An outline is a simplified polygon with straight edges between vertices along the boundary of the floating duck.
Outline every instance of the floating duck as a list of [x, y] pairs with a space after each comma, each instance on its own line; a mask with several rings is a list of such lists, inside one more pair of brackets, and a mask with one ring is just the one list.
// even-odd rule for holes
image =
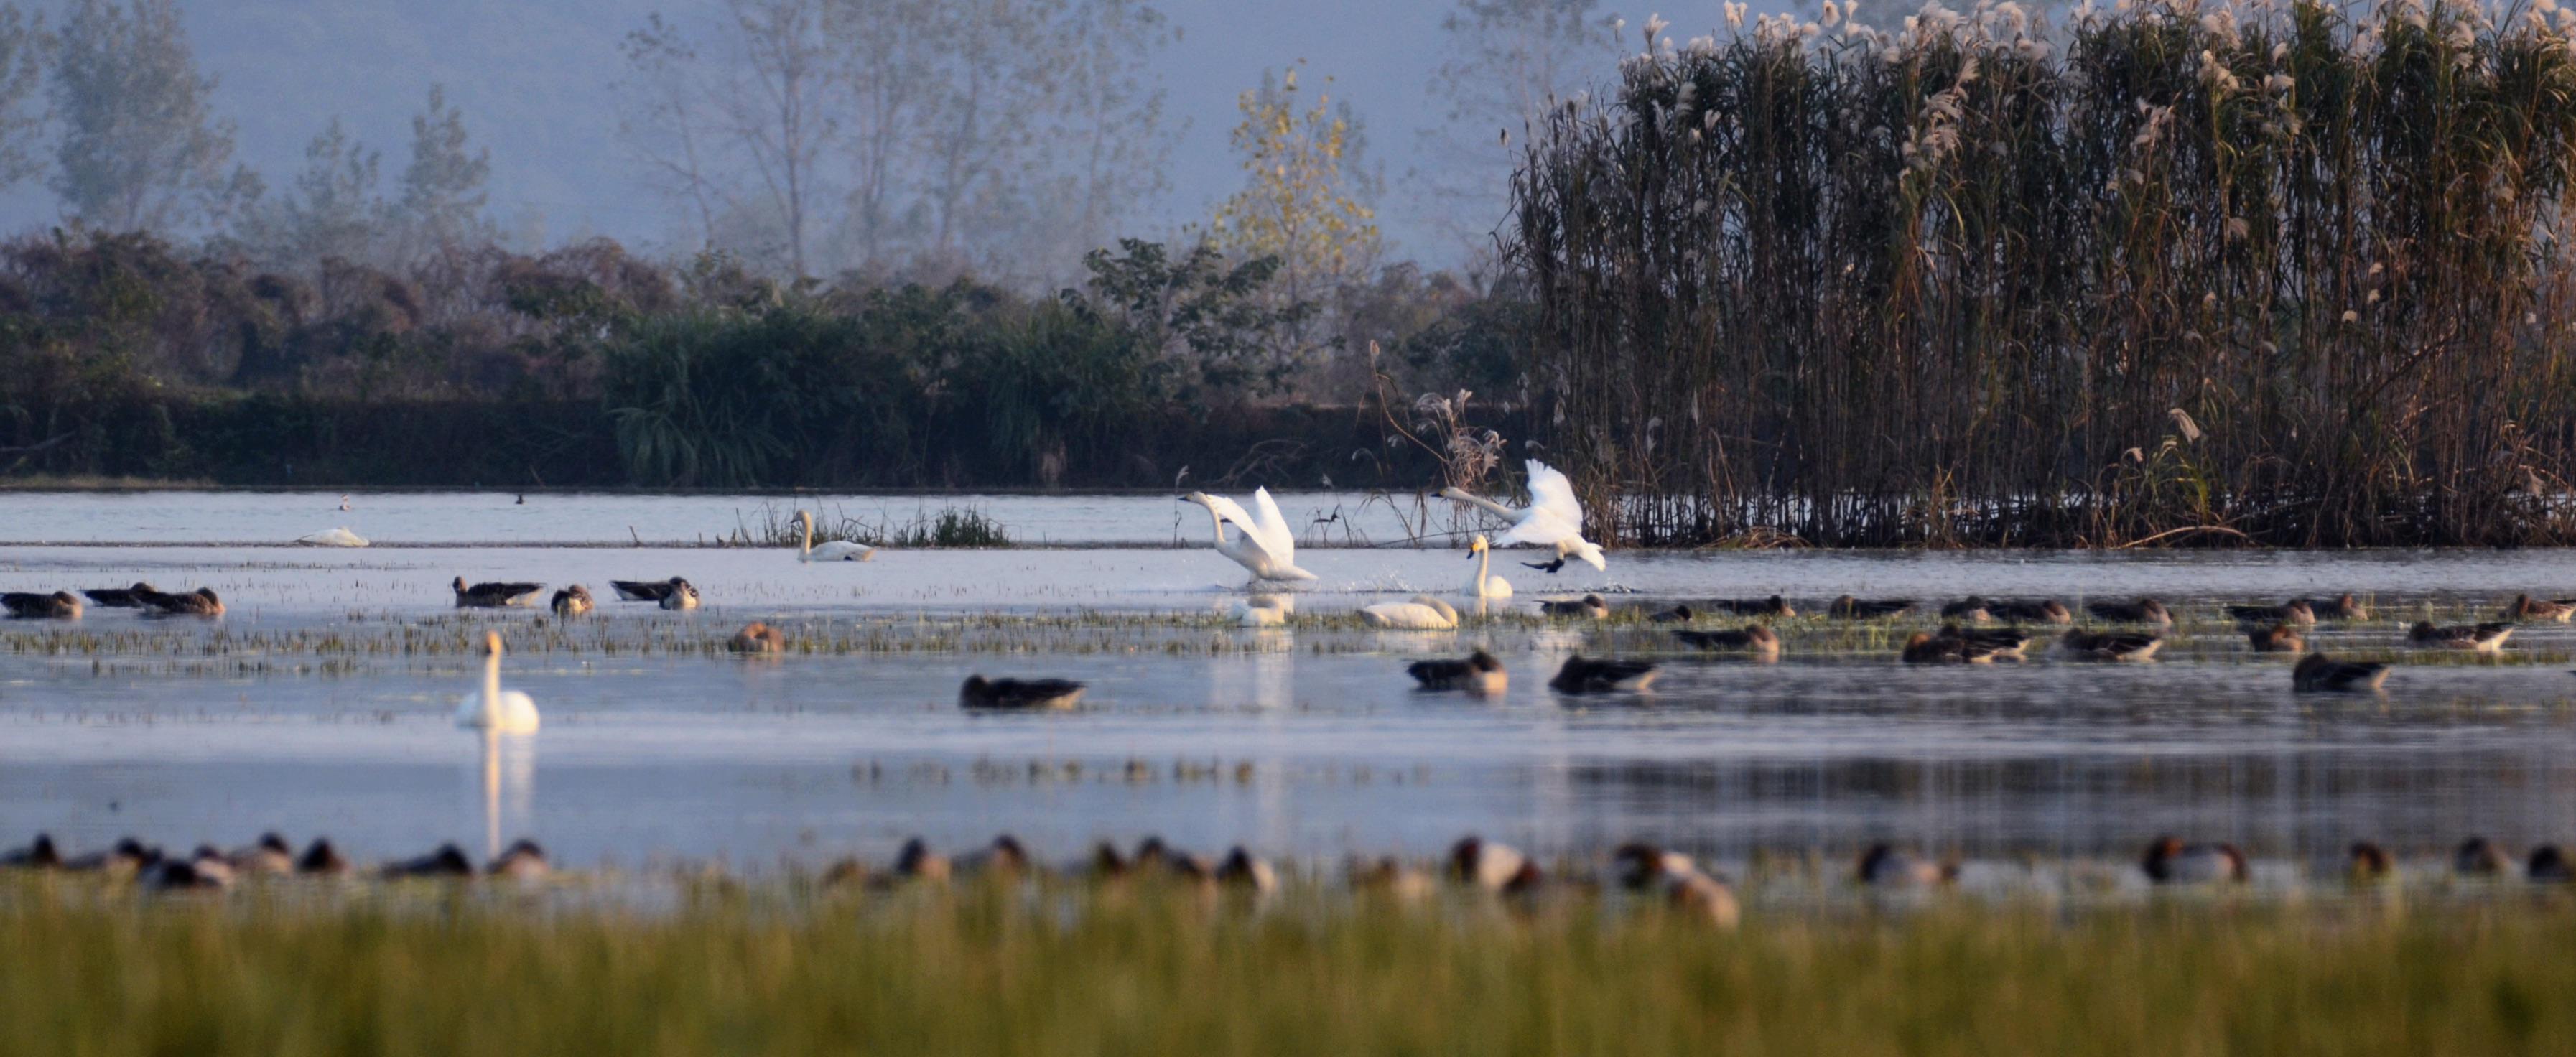
[[2316, 613], [2306, 601], [2294, 599], [2279, 605], [2227, 605], [2224, 612], [2240, 623], [2262, 625], [2283, 624], [2312, 625], [2317, 622]]
[[1860, 599], [1850, 595], [1842, 595], [1827, 606], [1827, 616], [1839, 619], [1871, 619], [1895, 615], [1912, 609], [1916, 603], [1911, 599]]
[[1783, 618], [1794, 617], [1797, 613], [1793, 606], [1780, 595], [1776, 594], [1763, 599], [1736, 599], [1718, 600], [1712, 603], [1712, 607], [1737, 615]]
[[2150, 597], [2142, 597], [2133, 602], [2090, 602], [2086, 608], [2095, 618], [2116, 623], [2140, 623], [2168, 627], [2174, 623], [2170, 611], [2159, 601]]
[[1679, 641], [1704, 651], [1721, 651], [1742, 652], [1765, 657], [1776, 657], [1780, 651], [1780, 639], [1769, 627], [1758, 624], [1749, 624], [1739, 630], [1706, 630], [1676, 629], [1672, 633]]
[[1542, 613], [1549, 616], [1606, 619], [1610, 612], [1605, 599], [1597, 594], [1586, 594], [1581, 599], [1568, 601], [1544, 600], [1539, 603]]
[[2311, 653], [2301, 660], [2293, 670], [2293, 689], [2300, 692], [2376, 691], [2381, 688], [2390, 671], [2390, 665], [2373, 662], [2339, 662], [2331, 660], [2321, 653]]
[[2252, 649], [2257, 652], [2279, 652], [2296, 653], [2303, 652], [2306, 647], [2304, 637], [2296, 630], [2285, 624], [2275, 624], [2268, 627], [2257, 627], [2248, 630], [2246, 634]]
[[1408, 666], [1407, 671], [1423, 690], [1462, 690], [1485, 695], [1496, 695], [1506, 692], [1508, 677], [1504, 664], [1480, 647], [1464, 660], [1428, 660], [1416, 662]]
[[2419, 647], [2457, 650], [2482, 653], [2497, 653], [2516, 628], [2513, 624], [2505, 622], [2491, 622], [2468, 626], [2440, 626], [2424, 621], [2410, 626], [2407, 641]]
[[2114, 661], [2143, 661], [2151, 659], [2164, 643], [2160, 635], [2149, 633], [2099, 633], [2070, 628], [2060, 639], [2061, 647], [2072, 657], [2085, 660]]
[[18, 619], [80, 619], [84, 608], [80, 598], [66, 591], [58, 591], [47, 594], [20, 592], [0, 593], [0, 608], [5, 608], [10, 618]]
[[522, 605], [542, 589], [542, 584], [525, 582], [485, 582], [469, 586], [461, 576], [453, 580], [452, 587], [455, 594], [455, 605], [459, 608], [501, 608]]
[[1650, 687], [1659, 673], [1652, 662], [1629, 660], [1606, 660], [1588, 659], [1576, 654], [1568, 659], [1548, 685], [1556, 691], [1569, 694], [1642, 691]]
[[1077, 703], [1085, 688], [1083, 683], [1060, 679], [1019, 679], [1007, 678], [988, 680], [979, 674], [970, 676], [962, 685], [959, 694], [959, 706], [970, 709], [1069, 709]]

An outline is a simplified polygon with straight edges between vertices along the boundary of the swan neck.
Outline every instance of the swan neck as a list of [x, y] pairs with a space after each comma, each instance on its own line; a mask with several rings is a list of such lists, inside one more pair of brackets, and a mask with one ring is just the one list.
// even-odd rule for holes
[[1517, 517], [1519, 512], [1514, 510], [1488, 498], [1461, 490], [1456, 490], [1451, 498], [1472, 504], [1502, 517]]
[[812, 540], [813, 530], [810, 516], [800, 512], [799, 518], [802, 531], [801, 535], [800, 554], [810, 555], [812, 548]]

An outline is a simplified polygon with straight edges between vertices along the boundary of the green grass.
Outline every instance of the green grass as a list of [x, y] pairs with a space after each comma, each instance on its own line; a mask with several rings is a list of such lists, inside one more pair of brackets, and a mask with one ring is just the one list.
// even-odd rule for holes
[[1351, 900], [1303, 885], [1261, 908], [1173, 892], [1071, 889], [832, 894], [795, 881], [697, 889], [672, 909], [643, 911], [493, 892], [159, 900], [32, 884], [0, 889], [0, 1052], [85, 1054], [566, 1053], [1482, 1054], [2567, 1053], [2576, 1046], [2576, 903], [2525, 897], [2419, 907], [2336, 901], [2270, 907], [2192, 900], [2068, 914], [1960, 903], [1920, 913], [1751, 914], [1740, 933], [1715, 933], [1679, 917], [1576, 900], [1524, 912], [1458, 896], [1411, 908]]

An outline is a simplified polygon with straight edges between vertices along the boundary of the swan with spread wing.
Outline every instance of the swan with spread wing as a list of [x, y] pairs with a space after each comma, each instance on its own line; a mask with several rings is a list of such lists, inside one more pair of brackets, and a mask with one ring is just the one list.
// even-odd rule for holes
[[1476, 506], [1513, 523], [1511, 528], [1491, 540], [1494, 546], [1532, 545], [1553, 547], [1560, 558], [1574, 557], [1606, 571], [1606, 559], [1600, 546], [1582, 538], [1584, 514], [1568, 477], [1534, 458], [1527, 461], [1530, 505], [1515, 509], [1455, 487], [1443, 488], [1440, 495], [1451, 500]]
[[[1196, 491], [1180, 497], [1181, 501], [1196, 503], [1210, 510], [1216, 539], [1216, 549], [1250, 571], [1256, 579], [1271, 581], [1304, 581], [1317, 579], [1315, 575], [1295, 566], [1295, 536], [1266, 488], [1257, 488], [1253, 495], [1253, 513], [1231, 499]], [[1241, 532], [1230, 539], [1225, 527], [1231, 521]]]

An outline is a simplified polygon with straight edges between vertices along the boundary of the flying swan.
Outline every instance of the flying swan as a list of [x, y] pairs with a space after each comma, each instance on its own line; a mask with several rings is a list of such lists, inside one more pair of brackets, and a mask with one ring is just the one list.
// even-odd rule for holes
[[1479, 507], [1514, 523], [1511, 528], [1491, 541], [1497, 546], [1525, 545], [1552, 546], [1560, 557], [1572, 556], [1606, 571], [1606, 560], [1600, 546], [1582, 538], [1583, 512], [1566, 475], [1533, 458], [1527, 461], [1530, 506], [1515, 509], [1454, 487], [1443, 488], [1441, 496]]
[[[1295, 539], [1292, 531], [1266, 488], [1257, 488], [1252, 497], [1257, 517], [1229, 498], [1196, 491], [1180, 497], [1181, 501], [1196, 503], [1210, 510], [1218, 551], [1248, 569], [1256, 579], [1275, 581], [1311, 581], [1317, 576], [1294, 565]], [[1231, 520], [1241, 531], [1238, 537], [1229, 540], [1224, 525]]]
[[499, 678], [502, 643], [497, 632], [487, 632], [487, 656], [480, 694], [468, 694], [460, 702], [456, 715], [458, 726], [508, 734], [527, 734], [536, 732], [540, 725], [540, 717], [531, 697], [520, 691], [503, 691]]

